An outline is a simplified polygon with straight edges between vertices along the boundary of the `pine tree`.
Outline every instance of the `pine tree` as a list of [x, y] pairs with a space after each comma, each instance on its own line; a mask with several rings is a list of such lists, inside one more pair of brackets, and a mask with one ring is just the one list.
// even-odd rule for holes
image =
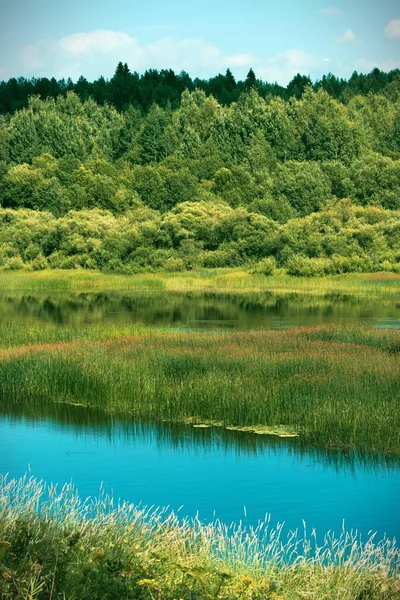
[[249, 89], [256, 87], [257, 83], [256, 76], [253, 69], [251, 67], [245, 79], [245, 86], [248, 90]]

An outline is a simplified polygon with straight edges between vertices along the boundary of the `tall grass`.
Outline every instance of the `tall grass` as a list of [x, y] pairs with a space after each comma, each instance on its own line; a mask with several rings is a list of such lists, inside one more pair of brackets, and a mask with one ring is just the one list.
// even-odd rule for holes
[[9, 480], [0, 477], [0, 594], [3, 599], [55, 600], [60, 599], [98, 600], [133, 599], [141, 600], [204, 599], [235, 600], [292, 600], [301, 598], [395, 600], [400, 592], [400, 583], [396, 570], [400, 556], [395, 540], [375, 541], [373, 534], [363, 541], [357, 532], [342, 530], [337, 536], [331, 531], [320, 540], [314, 530], [308, 534], [305, 524], [303, 532], [286, 532], [281, 524], [275, 529], [270, 528], [268, 518], [255, 528], [246, 528], [241, 524], [227, 526], [219, 522], [205, 525], [198, 520], [189, 521], [162, 509], [150, 509], [121, 502], [107, 496], [81, 501], [71, 484], [59, 489], [31, 479]]
[[383, 273], [365, 274], [350, 274], [313, 278], [297, 277], [281, 274], [270, 276], [259, 275], [242, 269], [202, 269], [181, 273], [154, 273], [135, 275], [106, 274], [98, 271], [82, 270], [65, 271], [59, 270], [28, 272], [0, 272], [0, 291], [13, 292], [33, 291], [37, 293], [41, 292], [90, 291], [118, 290], [185, 291], [219, 291], [244, 293], [264, 291], [307, 294], [317, 296], [340, 293], [372, 298], [389, 297], [400, 297], [400, 275]]
[[[266, 425], [278, 431], [298, 433], [304, 441], [327, 448], [345, 448], [399, 454], [400, 450], [400, 388], [399, 333], [392, 330], [370, 330], [359, 328], [317, 327], [275, 331], [217, 333], [141, 330], [123, 335], [117, 329], [90, 329], [89, 339], [75, 339], [73, 332], [50, 327], [43, 333], [39, 343], [32, 343], [33, 336], [27, 335], [28, 342], [0, 349], [0, 399], [4, 402], [27, 402], [36, 398], [102, 409], [108, 413], [137, 419], [181, 421], [228, 426], [249, 426]], [[23, 333], [20, 329], [19, 342], [23, 341]]]

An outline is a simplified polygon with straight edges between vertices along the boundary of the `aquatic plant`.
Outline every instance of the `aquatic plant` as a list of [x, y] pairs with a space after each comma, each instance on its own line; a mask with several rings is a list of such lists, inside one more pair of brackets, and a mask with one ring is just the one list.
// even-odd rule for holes
[[296, 328], [288, 330], [243, 332], [205, 332], [107, 327], [96, 326], [86, 329], [48, 327], [24, 331], [23, 327], [11, 327], [8, 332], [9, 343], [0, 350], [0, 398], [3, 403], [28, 403], [37, 399], [101, 409], [107, 413], [135, 419], [181, 421], [194, 419], [193, 424], [206, 424], [238, 427], [291, 434], [297, 434], [306, 442], [326, 448], [344, 448], [398, 454], [400, 450], [400, 392], [399, 388], [400, 366], [396, 351], [399, 335], [398, 331], [328, 326]]

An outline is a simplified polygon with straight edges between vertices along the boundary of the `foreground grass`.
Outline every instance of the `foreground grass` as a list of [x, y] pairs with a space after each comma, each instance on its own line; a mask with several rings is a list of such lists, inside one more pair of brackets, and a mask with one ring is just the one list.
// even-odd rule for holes
[[139, 420], [162, 420], [186, 422], [196, 425], [264, 427], [257, 432], [297, 433], [306, 442], [326, 448], [347, 448], [367, 451], [400, 454], [400, 388], [399, 333], [394, 330], [377, 330], [323, 326], [274, 331], [220, 333], [104, 327], [73, 328], [4, 326], [0, 328], [0, 399], [3, 406], [39, 400], [74, 404], [101, 409], [107, 413]]
[[272, 530], [267, 521], [248, 531], [241, 526], [227, 527], [219, 523], [204, 525], [198, 521], [179, 520], [176, 516], [161, 510], [149, 510], [122, 503], [115, 504], [112, 499], [104, 496], [82, 502], [70, 485], [58, 490], [31, 479], [11, 480], [0, 478], [0, 595], [2, 599], [59, 600], [134, 600], [212, 600], [299, 600], [305, 598], [340, 600], [396, 600], [400, 591], [400, 582], [395, 570], [400, 558], [399, 551], [394, 540], [375, 541], [373, 536], [363, 542], [357, 533], [342, 531], [338, 537], [329, 532], [320, 542], [315, 533], [285, 534], [283, 527]]
[[281, 274], [266, 276], [251, 273], [244, 269], [225, 269], [205, 269], [180, 273], [161, 273], [134, 275], [134, 276], [102, 273], [98, 271], [82, 270], [65, 271], [61, 270], [53, 270], [33, 272], [0, 272], [0, 292], [66, 292], [120, 290], [175, 291], [219, 291], [243, 293], [266, 291], [274, 292], [297, 293], [319, 296], [334, 294], [348, 294], [371, 298], [400, 297], [400, 276], [392, 273], [352, 274], [314, 278], [297, 277]]

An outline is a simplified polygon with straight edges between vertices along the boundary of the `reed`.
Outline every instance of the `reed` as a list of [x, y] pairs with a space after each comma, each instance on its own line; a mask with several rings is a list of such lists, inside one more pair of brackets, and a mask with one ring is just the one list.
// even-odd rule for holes
[[243, 293], [268, 291], [272, 292], [299, 293], [315, 296], [321, 296], [338, 293], [371, 298], [392, 297], [399, 297], [400, 289], [400, 275], [391, 273], [351, 274], [310, 278], [304, 277], [295, 277], [280, 273], [272, 276], [268, 276], [252, 273], [248, 270], [236, 268], [202, 269], [180, 273], [151, 273], [135, 275], [121, 275], [89, 270], [53, 270], [32, 272], [20, 271], [8, 272], [0, 270], [0, 292], [48, 292], [85, 291], [114, 290], [181, 291], [213, 291]]
[[357, 532], [343, 530], [336, 535], [330, 531], [319, 539], [315, 531], [308, 533], [305, 522], [303, 531], [286, 532], [283, 524], [271, 529], [268, 517], [252, 529], [240, 524], [228, 526], [219, 522], [205, 525], [197, 519], [183, 519], [167, 510], [131, 505], [103, 494], [82, 501], [71, 484], [58, 489], [26, 476], [18, 481], [0, 477], [0, 596], [5, 599], [28, 598], [32, 600], [52, 599], [111, 600], [122, 598], [129, 600], [215, 599], [224, 600], [292, 600], [302, 598], [333, 598], [344, 600], [367, 598], [371, 600], [396, 600], [400, 591], [400, 583], [396, 571], [400, 556], [395, 540], [376, 541], [373, 533], [364, 541]]
[[321, 326], [272, 331], [222, 333], [167, 330], [102, 328], [86, 330], [50, 327], [35, 331], [13, 330], [9, 335], [14, 341], [0, 349], [0, 398], [3, 403], [25, 403], [38, 398], [51, 402], [68, 403], [102, 410], [109, 414], [137, 419], [179, 421], [192, 425], [258, 427], [258, 432], [296, 433], [306, 442], [326, 448], [342, 448], [400, 454], [400, 389], [399, 333], [394, 330], [375, 330]]

